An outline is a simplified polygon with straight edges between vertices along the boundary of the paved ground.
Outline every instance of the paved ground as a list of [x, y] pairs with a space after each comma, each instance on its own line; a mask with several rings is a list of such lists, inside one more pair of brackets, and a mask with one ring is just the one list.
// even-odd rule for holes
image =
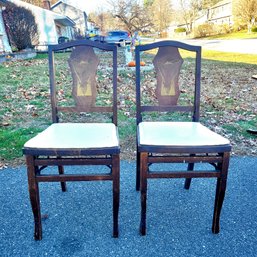
[[193, 39], [191, 40], [181, 40], [183, 41], [190, 44], [201, 45], [204, 49], [220, 51], [227, 52], [241, 53], [248, 54], [257, 54], [257, 39], [245, 39], [225, 40], [201, 40]]
[[257, 157], [233, 157], [231, 161], [227, 192], [221, 219], [221, 232], [217, 236], [211, 233], [212, 212], [214, 197], [215, 179], [195, 179], [189, 191], [183, 189], [183, 180], [154, 180], [149, 183], [148, 212], [148, 233], [144, 238], [138, 234], [140, 203], [139, 195], [135, 190], [135, 164], [123, 161], [121, 165], [121, 196], [120, 219], [120, 235], [119, 239], [112, 238], [111, 195], [111, 182], [89, 182], [69, 183], [67, 193], [62, 193], [58, 183], [41, 184], [42, 214], [48, 217], [43, 221], [43, 240], [39, 242], [33, 241], [33, 225], [31, 209], [28, 197], [26, 171], [25, 167], [10, 169], [0, 170], [0, 256], [24, 257], [29, 256], [72, 256], [76, 257], [85, 256], [118, 256], [122, 257], [131, 256], [181, 256], [185, 257], [196, 256], [249, 257], [256, 256], [257, 248], [257, 203], [256, 199], [257, 191]]

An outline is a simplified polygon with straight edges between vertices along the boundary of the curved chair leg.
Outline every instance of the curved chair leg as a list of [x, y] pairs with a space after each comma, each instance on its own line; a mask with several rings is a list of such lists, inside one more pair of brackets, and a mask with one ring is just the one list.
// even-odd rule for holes
[[224, 198], [225, 197], [226, 181], [223, 180], [219, 178], [217, 180], [217, 184], [215, 202], [214, 211], [212, 228], [212, 232], [216, 234], [219, 233], [220, 229], [220, 215]]
[[117, 238], [119, 234], [118, 223], [119, 206], [120, 190], [120, 167], [119, 163], [120, 163], [119, 157], [120, 159], [119, 155], [113, 155], [112, 167], [113, 185], [113, 237]]
[[27, 168], [28, 178], [29, 192], [32, 209], [33, 214], [34, 218], [34, 236], [35, 240], [41, 240], [42, 238], [42, 224], [41, 220], [40, 203], [39, 192], [38, 183], [36, 180], [36, 175], [37, 169], [34, 165], [34, 157], [32, 156], [26, 156]]
[[[61, 187], [63, 192], [65, 192], [67, 190], [66, 186], [66, 182], [61, 182]], [[64, 167], [62, 166], [58, 166], [59, 175], [60, 174], [64, 174]]]
[[140, 153], [140, 181], [141, 199], [141, 214], [140, 231], [141, 235], [146, 235], [146, 209], [147, 191], [147, 178], [148, 162], [147, 164], [148, 153], [143, 152], [145, 153]]
[[137, 150], [136, 166], [136, 190], [139, 191], [140, 189], [140, 154]]
[[229, 162], [229, 153], [224, 153], [223, 160], [223, 161], [220, 166], [221, 174], [221, 178], [217, 178], [216, 194], [214, 208], [213, 221], [212, 228], [212, 232], [216, 234], [219, 233], [220, 229], [220, 216], [223, 203], [225, 195], [227, 179], [228, 168]]

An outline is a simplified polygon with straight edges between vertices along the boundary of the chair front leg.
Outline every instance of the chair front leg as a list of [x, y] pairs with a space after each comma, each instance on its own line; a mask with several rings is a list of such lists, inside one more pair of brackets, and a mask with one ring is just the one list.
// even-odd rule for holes
[[140, 154], [140, 181], [141, 199], [141, 214], [140, 231], [141, 235], [145, 235], [146, 233], [146, 210], [147, 192], [147, 180], [148, 162], [148, 154], [147, 152], [143, 152], [141, 153]]
[[34, 162], [34, 157], [32, 156], [28, 156], [27, 154], [26, 159], [27, 167], [28, 181], [30, 200], [33, 214], [34, 218], [34, 239], [37, 240], [41, 240], [42, 238], [42, 224], [41, 219], [40, 204], [39, 191], [38, 182], [36, 181], [36, 177], [37, 167], [35, 167]]
[[117, 238], [119, 234], [118, 221], [119, 208], [120, 192], [120, 156], [118, 155], [113, 155], [112, 158], [112, 167], [113, 185], [113, 237], [116, 238]]
[[220, 171], [221, 173], [221, 177], [217, 179], [216, 194], [215, 198], [214, 211], [213, 217], [212, 232], [216, 234], [219, 233], [220, 229], [220, 216], [223, 203], [225, 195], [227, 181], [227, 177], [229, 162], [229, 158], [230, 154], [231, 153], [227, 152], [223, 154], [223, 160], [221, 164], [219, 164]]

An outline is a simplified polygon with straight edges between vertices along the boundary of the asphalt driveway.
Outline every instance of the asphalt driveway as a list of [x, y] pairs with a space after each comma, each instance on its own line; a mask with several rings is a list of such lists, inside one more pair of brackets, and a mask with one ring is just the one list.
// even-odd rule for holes
[[191, 44], [198, 45], [202, 46], [203, 49], [214, 50], [224, 52], [229, 52], [247, 54], [257, 54], [257, 39], [244, 39], [224, 40], [209, 40], [195, 39], [191, 39], [189, 40], [182, 40], [185, 42]]
[[215, 179], [194, 179], [190, 191], [183, 189], [183, 180], [152, 180], [149, 184], [147, 223], [147, 235], [143, 237], [139, 235], [138, 229], [139, 225], [140, 201], [139, 193], [135, 191], [135, 162], [121, 161], [121, 194], [120, 219], [120, 235], [118, 239], [112, 238], [112, 203], [111, 182], [86, 182], [68, 183], [68, 192], [62, 193], [58, 183], [40, 184], [41, 200], [41, 210], [44, 217], [43, 226], [43, 240], [38, 242], [33, 240], [33, 219], [27, 189], [26, 167], [0, 170], [0, 256], [25, 256], [72, 256], [76, 257], [83, 256], [134, 256], [198, 256], [249, 257], [256, 256], [257, 248], [257, 157], [233, 157], [231, 161], [227, 192], [221, 217], [221, 231], [217, 236], [211, 233], [212, 214], [215, 190]]

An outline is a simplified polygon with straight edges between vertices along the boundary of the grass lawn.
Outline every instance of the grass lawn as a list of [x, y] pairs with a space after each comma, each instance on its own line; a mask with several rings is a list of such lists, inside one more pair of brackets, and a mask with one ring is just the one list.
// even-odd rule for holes
[[[229, 138], [233, 145], [233, 154], [240, 155], [255, 155], [257, 151], [256, 137], [247, 133], [245, 129], [252, 128], [257, 128], [257, 119], [256, 115], [257, 105], [257, 82], [250, 77], [254, 74], [257, 74], [257, 56], [251, 55], [223, 53], [203, 50], [202, 73], [201, 121], [209, 127]], [[26, 141], [51, 123], [49, 93], [48, 63], [45, 55], [38, 55], [36, 59], [5, 63], [0, 64], [0, 169], [4, 163], [15, 164], [23, 163], [23, 159], [21, 150], [24, 143]], [[119, 103], [119, 129], [123, 159], [135, 159], [135, 133], [136, 129], [135, 116], [135, 83], [133, 70], [128, 68], [125, 70], [119, 70], [119, 77], [118, 93]], [[98, 74], [99, 80], [105, 80], [104, 72]], [[187, 56], [189, 61], [191, 56]]]
[[204, 38], [200, 38], [203, 39], [227, 39], [225, 40], [234, 39], [253, 39], [257, 38], [257, 32], [248, 33], [247, 30], [243, 30], [241, 31], [228, 33], [228, 34], [219, 35], [211, 36]]
[[202, 55], [204, 59], [213, 60], [223, 62], [226, 66], [228, 63], [238, 64], [238, 65], [243, 64], [241, 65], [250, 64], [257, 65], [257, 55], [248, 54], [232, 53], [222, 52], [210, 50], [203, 50], [203, 51]]

